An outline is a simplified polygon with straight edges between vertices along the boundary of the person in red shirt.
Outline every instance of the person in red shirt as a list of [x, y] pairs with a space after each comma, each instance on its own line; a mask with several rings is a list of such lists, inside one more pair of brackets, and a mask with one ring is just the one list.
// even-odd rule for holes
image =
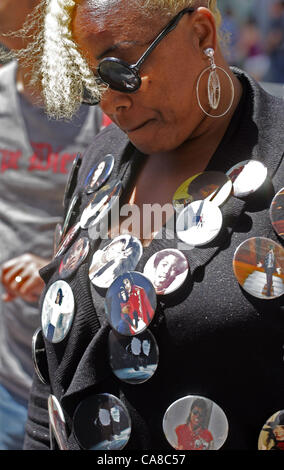
[[150, 322], [154, 314], [154, 310], [143, 287], [134, 284], [129, 276], [125, 276], [122, 281], [125, 298], [123, 300], [123, 304], [121, 304], [121, 316], [123, 320], [127, 322], [130, 330], [131, 334], [136, 334], [144, 329]]
[[213, 437], [211, 433], [205, 426], [205, 420], [207, 416], [207, 408], [206, 403], [203, 399], [197, 398], [192, 404], [188, 418], [185, 424], [180, 425], [176, 427], [175, 431], [177, 436], [178, 442], [177, 450], [213, 450]]

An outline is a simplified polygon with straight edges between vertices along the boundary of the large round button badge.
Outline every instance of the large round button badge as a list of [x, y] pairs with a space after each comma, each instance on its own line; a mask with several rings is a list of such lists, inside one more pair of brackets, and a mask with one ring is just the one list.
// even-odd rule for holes
[[119, 450], [124, 448], [128, 441], [131, 433], [131, 421], [128, 411], [123, 403], [117, 398], [110, 394], [104, 393], [102, 394], [92, 395], [81, 402], [76, 409], [73, 420], [73, 427], [75, 436], [80, 446], [86, 450]]
[[138, 272], [133, 271], [129, 271], [116, 278], [107, 291], [105, 301], [105, 309], [107, 318], [112, 327], [119, 333], [123, 335], [130, 336], [138, 334], [145, 330], [152, 320], [156, 309], [157, 302], [155, 290], [151, 282], [145, 276]]
[[88, 237], [80, 237], [74, 244], [71, 248], [65, 255], [60, 264], [59, 269], [59, 273], [62, 278], [66, 278], [76, 271], [83, 262], [88, 255], [90, 243]]
[[272, 225], [276, 233], [283, 239], [284, 239], [284, 188], [282, 188], [275, 196], [272, 201], [270, 209], [270, 217]]
[[95, 252], [92, 259], [89, 270], [89, 278], [94, 285], [101, 288], [108, 288], [117, 277], [127, 271], [131, 271], [135, 269], [142, 255], [143, 249], [141, 242], [135, 237], [125, 234], [127, 235], [121, 235], [115, 238], [106, 246], [102, 249]]
[[89, 228], [100, 222], [111, 209], [117, 201], [121, 193], [122, 189], [122, 184], [120, 181], [116, 181], [116, 182], [104, 185], [98, 192], [96, 192], [92, 199], [84, 210], [81, 217], [80, 223], [82, 228]]
[[177, 218], [176, 227], [177, 235], [180, 240], [192, 246], [201, 246], [207, 244], [216, 238], [222, 228], [223, 218], [222, 214], [218, 206], [212, 202], [203, 200], [195, 201], [183, 209]]
[[224, 412], [215, 402], [203, 397], [189, 395], [174, 402], [167, 410], [164, 416], [163, 423], [163, 430], [166, 438], [172, 447], [178, 450], [217, 450], [222, 447], [227, 438], [228, 432], [228, 422]]
[[68, 450], [67, 439], [66, 424], [63, 411], [59, 402], [54, 395], [49, 395], [48, 400], [48, 407], [49, 421], [52, 433], [53, 437], [54, 436], [60, 450]]
[[86, 178], [85, 181], [86, 192], [89, 194], [97, 190], [106, 182], [110, 175], [113, 169], [114, 163], [114, 157], [110, 154], [108, 154], [98, 163], [91, 169]]
[[144, 273], [151, 281], [158, 295], [167, 295], [179, 289], [185, 281], [188, 275], [189, 269], [187, 258], [185, 256], [182, 252], [176, 249], [164, 249], [151, 256], [144, 267]]
[[49, 383], [49, 379], [48, 366], [46, 352], [43, 335], [40, 327], [35, 332], [32, 339], [32, 357], [35, 370], [38, 377], [42, 383], [47, 384]]
[[144, 331], [142, 334], [136, 336], [130, 337], [121, 336], [113, 330], [111, 330], [109, 336], [109, 361], [114, 374], [122, 381], [132, 384], [138, 384], [143, 383], [150, 379], [157, 370], [159, 353], [157, 344], [155, 338], [149, 330]]
[[78, 221], [78, 223], [71, 227], [64, 237], [61, 241], [58, 247], [57, 251], [54, 256], [54, 258], [55, 258], [63, 254], [67, 248], [78, 232], [80, 228], [80, 224]]
[[[189, 179], [178, 188], [173, 199], [173, 204], [178, 213], [185, 206], [197, 200], [210, 200], [219, 206], [225, 202], [232, 193], [232, 183], [229, 177], [221, 172], [213, 171], [208, 171], [196, 175]], [[184, 187], [187, 183], [187, 188]]]
[[55, 228], [53, 242], [53, 255], [55, 255], [59, 247], [61, 241], [62, 235], [62, 225], [59, 223], [58, 222]]
[[259, 436], [258, 445], [258, 450], [280, 450], [284, 451], [284, 410], [281, 410], [272, 415], [266, 422], [261, 431]]
[[66, 215], [63, 223], [62, 232], [62, 237], [66, 237], [65, 236], [68, 229], [69, 225], [71, 225], [76, 209], [76, 207], [79, 203], [80, 199], [79, 194], [75, 194], [72, 199], [68, 207]]
[[67, 201], [71, 196], [75, 189], [75, 188], [77, 181], [78, 172], [81, 165], [82, 160], [82, 156], [79, 152], [73, 161], [65, 189], [63, 200], [63, 207], [65, 207], [67, 203]]
[[42, 323], [42, 330], [44, 335], [47, 340], [53, 343], [58, 343], [64, 339], [69, 331], [74, 317], [75, 305], [73, 293], [71, 287], [64, 281], [59, 280], [55, 282], [50, 286], [45, 295], [42, 307], [41, 321]]
[[284, 250], [282, 246], [272, 240], [262, 237], [254, 237], [243, 242], [237, 249], [234, 255], [233, 262], [233, 267], [234, 273], [239, 283], [245, 291], [255, 297], [263, 299], [271, 299], [279, 297], [284, 293]]
[[180, 185], [175, 192], [173, 198], [172, 202], [174, 209], [175, 207], [176, 212], [179, 212], [184, 209], [184, 207], [193, 202], [193, 197], [189, 193], [188, 189], [190, 184], [195, 178], [201, 174], [202, 173], [199, 173], [189, 178]]
[[232, 167], [226, 174], [231, 180], [233, 184], [233, 195], [240, 198], [245, 197], [257, 191], [265, 182], [267, 178], [268, 172], [267, 168], [260, 162], [256, 160], [247, 160], [239, 163]]

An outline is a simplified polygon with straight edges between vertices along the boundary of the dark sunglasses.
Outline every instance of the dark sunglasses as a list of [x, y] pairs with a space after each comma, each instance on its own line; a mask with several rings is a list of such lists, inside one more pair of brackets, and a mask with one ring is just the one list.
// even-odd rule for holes
[[[176, 15], [171, 20], [167, 25], [160, 33], [138, 60], [135, 64], [129, 64], [120, 59], [112, 57], [107, 57], [101, 60], [97, 68], [97, 82], [106, 84], [112, 89], [120, 92], [129, 93], [137, 91], [141, 85], [141, 79], [139, 72], [141, 66], [145, 60], [167, 34], [175, 28], [184, 14], [194, 12], [194, 8], [185, 8]], [[83, 103], [91, 105], [98, 104], [99, 101], [92, 100], [86, 91], [83, 98]]]

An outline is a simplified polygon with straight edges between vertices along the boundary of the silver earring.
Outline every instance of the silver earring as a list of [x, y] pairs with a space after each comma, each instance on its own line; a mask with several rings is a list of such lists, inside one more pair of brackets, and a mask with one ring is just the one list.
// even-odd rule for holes
[[[210, 117], [216, 118], [221, 117], [227, 114], [231, 108], [234, 98], [234, 86], [231, 78], [227, 72], [222, 68], [215, 64], [214, 55], [214, 48], [208, 48], [204, 50], [204, 54], [209, 58], [210, 64], [205, 70], [203, 70], [198, 79], [196, 89], [197, 99], [199, 106], [204, 113]], [[209, 105], [211, 109], [215, 110], [219, 107], [221, 99], [221, 85], [219, 77], [218, 70], [222, 71], [226, 75], [229, 80], [231, 88], [232, 95], [231, 96], [231, 100], [227, 109], [221, 114], [217, 115], [209, 114], [204, 108], [201, 104], [199, 93], [199, 88], [201, 79], [205, 73], [209, 72], [209, 75], [207, 85], [207, 92]]]

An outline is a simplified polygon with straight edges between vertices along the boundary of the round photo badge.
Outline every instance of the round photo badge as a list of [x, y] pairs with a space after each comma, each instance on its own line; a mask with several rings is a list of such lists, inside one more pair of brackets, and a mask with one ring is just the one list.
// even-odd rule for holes
[[49, 395], [48, 400], [48, 408], [49, 420], [52, 433], [54, 436], [60, 450], [68, 450], [66, 428], [66, 424], [64, 416], [63, 411], [59, 402], [54, 395]]
[[77, 181], [77, 177], [79, 169], [81, 165], [82, 160], [82, 156], [79, 152], [73, 161], [70, 173], [67, 182], [65, 189], [63, 200], [63, 207], [65, 207], [67, 203], [67, 201], [71, 196], [75, 189], [75, 188]]
[[143, 332], [151, 322], [155, 313], [157, 302], [155, 290], [152, 284], [147, 277], [138, 272], [133, 271], [129, 271], [117, 277], [107, 291], [105, 301], [105, 310], [107, 318], [111, 326], [120, 334], [128, 336], [136, 335]]
[[90, 243], [88, 237], [80, 237], [74, 244], [71, 248], [65, 255], [60, 264], [59, 269], [59, 273], [62, 278], [67, 278], [75, 272], [83, 262], [87, 256], [89, 251]]
[[104, 186], [97, 192], [89, 203], [84, 210], [81, 217], [80, 223], [82, 228], [89, 228], [93, 226], [99, 222], [110, 210], [117, 201], [122, 191], [122, 184], [119, 180], [115, 182], [111, 183]]
[[239, 283], [245, 291], [255, 297], [262, 299], [273, 299], [282, 296], [284, 292], [284, 250], [282, 246], [269, 239], [262, 237], [254, 237], [245, 241], [239, 246], [235, 252], [233, 260], [233, 267], [234, 273]]
[[132, 384], [138, 384], [143, 383], [150, 379], [156, 371], [158, 364], [159, 353], [157, 344], [155, 339], [151, 332], [147, 330], [143, 333], [137, 336], [129, 337], [118, 335], [115, 331], [111, 330], [109, 336], [109, 361], [114, 374], [122, 381]]
[[204, 200], [198, 200], [200, 201], [195, 201], [183, 209], [183, 210], [178, 216], [176, 224], [176, 230], [178, 238], [189, 245], [194, 246], [201, 246], [207, 244], [216, 238], [222, 228], [223, 220], [222, 214], [218, 206], [212, 202]]
[[66, 336], [70, 329], [74, 317], [75, 305], [73, 293], [71, 288], [67, 282], [59, 280], [55, 282], [50, 286], [45, 295], [42, 307], [41, 321], [42, 323], [42, 330], [44, 335], [47, 340], [53, 343], [61, 342]]
[[80, 199], [78, 194], [75, 194], [70, 203], [63, 223], [62, 232], [62, 237], [65, 237], [67, 231], [69, 226], [72, 222], [72, 219], [74, 216], [77, 204], [79, 203], [79, 199]]
[[131, 433], [131, 421], [128, 411], [123, 403], [117, 398], [110, 394], [104, 393], [102, 394], [92, 395], [81, 402], [75, 411], [73, 422], [73, 427], [75, 436], [81, 448], [88, 450], [119, 450], [124, 448], [128, 441]]
[[262, 429], [259, 436], [258, 445], [258, 450], [280, 450], [284, 451], [284, 410], [282, 410], [277, 412], [268, 419]]
[[125, 234], [126, 235], [121, 235], [115, 238], [106, 246], [102, 249], [95, 252], [92, 259], [89, 270], [89, 278], [94, 285], [101, 288], [108, 288], [118, 276], [127, 271], [134, 271], [143, 253], [143, 248], [140, 240], [135, 237]]
[[72, 227], [71, 227], [65, 236], [61, 241], [56, 253], [55, 252], [54, 258], [58, 257], [59, 256], [64, 253], [67, 248], [79, 230], [80, 226], [80, 224], [79, 222]]
[[214, 402], [206, 398], [199, 396], [195, 396], [189, 395], [174, 402], [167, 410], [164, 416], [163, 423], [163, 430], [166, 438], [171, 446], [178, 450], [217, 450], [222, 447], [227, 438], [228, 432], [228, 422], [225, 414], [221, 408]]
[[192, 196], [188, 193], [188, 189], [190, 184], [195, 178], [201, 174], [202, 173], [199, 173], [189, 178], [180, 185], [174, 194], [172, 202], [173, 206], [176, 211], [177, 212], [181, 212], [184, 208], [186, 206], [190, 204], [193, 200]]
[[40, 381], [44, 384], [48, 384], [49, 380], [48, 365], [44, 340], [41, 328], [38, 328], [35, 332], [32, 339], [32, 357], [35, 370], [38, 377]]
[[247, 160], [237, 164], [230, 169], [226, 174], [231, 180], [233, 184], [233, 192], [234, 196], [239, 198], [246, 197], [251, 194], [257, 191], [265, 182], [267, 178], [268, 172], [267, 168], [260, 162], [256, 160]]
[[108, 154], [98, 163], [91, 169], [85, 180], [86, 193], [89, 194], [96, 191], [106, 182], [110, 175], [113, 169], [114, 163], [114, 157], [110, 154]]
[[270, 217], [272, 225], [276, 233], [283, 239], [284, 239], [284, 188], [282, 188], [274, 197], [271, 204], [270, 211]]
[[213, 202], [218, 206], [221, 206], [228, 198], [232, 192], [232, 183], [229, 177], [221, 172], [213, 171], [206, 171], [198, 174], [189, 179], [179, 187], [174, 196], [173, 204], [178, 213], [186, 206], [194, 201], [205, 200], [209, 200]]
[[144, 273], [146, 277], [150, 279], [155, 289], [157, 295], [165, 295], [173, 293], [181, 287], [185, 281], [188, 275], [189, 267], [187, 259], [183, 253], [176, 249], [172, 249], [168, 248], [160, 251], [151, 256], [144, 267]]
[[62, 225], [59, 223], [58, 222], [55, 228], [53, 242], [53, 255], [55, 256], [56, 253], [59, 247], [60, 241], [61, 243], [62, 233]]

